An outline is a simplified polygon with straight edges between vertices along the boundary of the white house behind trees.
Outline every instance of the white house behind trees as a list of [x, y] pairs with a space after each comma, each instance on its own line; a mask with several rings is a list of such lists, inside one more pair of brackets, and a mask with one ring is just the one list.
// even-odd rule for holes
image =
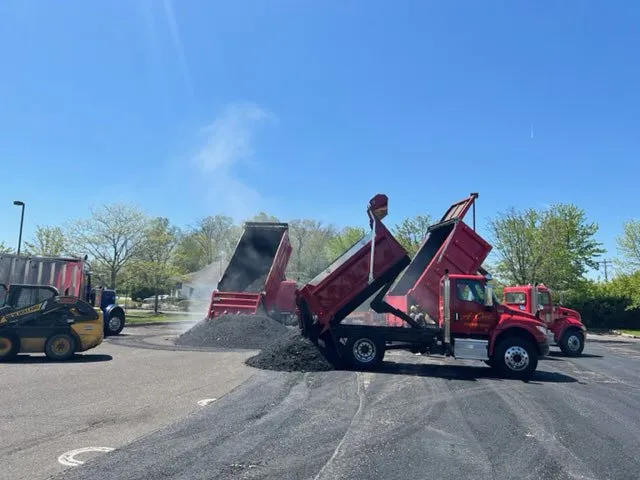
[[178, 284], [174, 295], [199, 302], [208, 302], [214, 289], [215, 289], [227, 266], [228, 261], [224, 258], [217, 260], [198, 271], [185, 275], [186, 280]]

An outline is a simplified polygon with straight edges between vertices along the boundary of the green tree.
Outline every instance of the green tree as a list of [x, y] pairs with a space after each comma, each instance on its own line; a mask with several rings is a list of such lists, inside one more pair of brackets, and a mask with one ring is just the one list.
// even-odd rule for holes
[[281, 221], [276, 217], [268, 214], [264, 212], [259, 212], [259, 213], [253, 216], [250, 220], [250, 221], [255, 222], [273, 222], [278, 223]]
[[180, 232], [178, 228], [170, 225], [168, 218], [153, 218], [145, 230], [141, 246], [138, 250], [127, 270], [130, 282], [134, 282], [138, 286], [148, 287], [154, 291], [155, 300], [154, 305], [154, 311], [158, 313], [158, 296], [169, 289], [182, 272], [178, 269], [172, 261], [174, 251], [180, 240]]
[[194, 231], [194, 238], [199, 248], [202, 255], [202, 267], [210, 264], [222, 256], [229, 257], [235, 247], [241, 233], [241, 229], [235, 225], [231, 217], [224, 215], [217, 215], [215, 216], [209, 216], [199, 221], [197, 226]]
[[419, 215], [412, 218], [406, 218], [399, 224], [394, 227], [393, 232], [395, 237], [408, 253], [410, 257], [413, 257], [417, 252], [421, 244], [427, 233], [428, 228], [431, 224], [432, 220], [431, 216], [427, 215]]
[[597, 266], [597, 259], [604, 251], [595, 236], [598, 230], [597, 224], [587, 222], [585, 212], [574, 205], [558, 204], [545, 211], [530, 209], [518, 211], [512, 208], [500, 214], [489, 223], [494, 249], [497, 253], [496, 271], [507, 284], [523, 284], [543, 282], [555, 290], [563, 290], [574, 288], [589, 268]]
[[42, 226], [38, 225], [33, 238], [31, 242], [25, 242], [25, 250], [27, 254], [37, 256], [60, 256], [66, 254], [68, 251], [67, 241], [62, 229], [57, 226]]
[[329, 260], [336, 259], [349, 249], [365, 235], [365, 230], [361, 227], [356, 227], [346, 226], [339, 233], [331, 238], [327, 242], [327, 256]]
[[314, 277], [325, 267], [330, 260], [327, 256], [327, 243], [336, 235], [335, 228], [331, 225], [324, 225], [319, 221], [308, 219], [297, 219], [289, 222], [289, 234], [293, 249], [292, 256], [288, 266], [287, 273], [291, 278], [298, 279], [302, 282], [308, 281]]
[[187, 234], [183, 235], [175, 250], [173, 258], [173, 264], [180, 270], [187, 272], [194, 272], [199, 270], [205, 266], [205, 255], [200, 242], [198, 242], [198, 232], [192, 232]]
[[640, 221], [636, 220], [629, 220], [623, 224], [623, 233], [617, 238], [618, 252], [621, 258], [616, 260], [617, 266], [623, 271], [628, 273], [640, 270]]
[[0, 241], [0, 253], [12, 253], [13, 250], [5, 245], [3, 241]]
[[147, 219], [146, 215], [135, 206], [117, 203], [102, 206], [97, 209], [92, 209], [90, 218], [77, 220], [68, 225], [66, 235], [69, 241], [71, 251], [78, 255], [88, 252], [93, 258], [95, 263], [92, 267], [99, 270], [107, 272], [106, 282], [110, 288], [116, 289], [118, 276], [122, 270], [131, 260], [138, 250], [143, 240]]

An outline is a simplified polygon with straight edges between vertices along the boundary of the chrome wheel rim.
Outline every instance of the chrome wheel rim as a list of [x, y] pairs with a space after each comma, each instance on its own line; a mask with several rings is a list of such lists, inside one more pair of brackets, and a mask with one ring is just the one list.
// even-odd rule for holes
[[357, 360], [362, 363], [370, 363], [375, 358], [376, 354], [376, 348], [375, 343], [368, 339], [358, 339], [353, 346], [353, 354], [356, 359]]
[[526, 350], [519, 346], [512, 346], [507, 349], [504, 356], [504, 361], [508, 368], [514, 371], [521, 371], [527, 368], [529, 364], [529, 356]]
[[575, 334], [574, 334], [569, 337], [567, 341], [567, 345], [570, 350], [575, 352], [575, 351], [579, 350], [581, 342], [579, 337]]
[[109, 321], [109, 327], [110, 331], [115, 331], [119, 329], [121, 324], [121, 319], [118, 317], [111, 317]]

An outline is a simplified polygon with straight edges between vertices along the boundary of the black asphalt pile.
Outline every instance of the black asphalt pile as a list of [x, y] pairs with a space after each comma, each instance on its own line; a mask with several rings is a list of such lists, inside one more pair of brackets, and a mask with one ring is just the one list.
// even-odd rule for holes
[[273, 319], [263, 315], [221, 315], [210, 320], [204, 319], [176, 339], [175, 344], [185, 346], [255, 349], [261, 349], [291, 331], [287, 327]]
[[264, 348], [260, 353], [246, 360], [246, 364], [253, 367], [267, 370], [286, 371], [290, 372], [297, 371], [305, 372], [333, 370], [337, 368], [337, 363], [329, 361], [317, 347], [307, 339], [301, 336], [299, 329], [296, 328], [290, 331], [287, 335], [283, 336]]

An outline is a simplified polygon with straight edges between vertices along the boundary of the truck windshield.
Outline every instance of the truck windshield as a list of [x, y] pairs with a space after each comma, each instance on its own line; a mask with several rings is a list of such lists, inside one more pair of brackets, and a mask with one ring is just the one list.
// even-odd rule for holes
[[505, 295], [505, 303], [509, 304], [513, 304], [524, 305], [526, 302], [525, 292], [507, 292]]
[[473, 302], [483, 304], [485, 303], [485, 293], [484, 284], [478, 281], [472, 280], [458, 280], [457, 285], [457, 295], [460, 300]]

